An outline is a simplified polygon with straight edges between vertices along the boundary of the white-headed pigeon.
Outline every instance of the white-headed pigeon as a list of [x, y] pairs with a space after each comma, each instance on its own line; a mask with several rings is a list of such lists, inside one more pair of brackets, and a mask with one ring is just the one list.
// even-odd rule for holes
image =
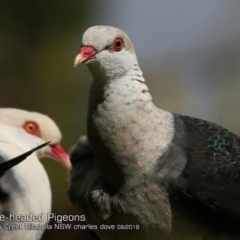
[[[94, 230], [101, 239], [113, 240], [206, 239], [240, 239], [239, 225], [240, 209], [240, 137], [220, 126], [203, 120], [168, 112], [157, 107], [153, 102], [141, 70], [138, 63], [133, 46], [128, 36], [118, 28], [106, 26], [95, 26], [86, 30], [83, 36], [80, 52], [75, 59], [74, 64], [86, 63], [93, 77], [93, 81], [90, 90], [87, 123], [87, 137], [82, 137], [73, 149], [70, 157], [73, 164], [70, 179], [71, 183], [69, 192], [71, 200], [78, 205], [81, 212], [86, 215], [87, 223], [97, 226]], [[150, 47], [146, 42], [146, 47]]]

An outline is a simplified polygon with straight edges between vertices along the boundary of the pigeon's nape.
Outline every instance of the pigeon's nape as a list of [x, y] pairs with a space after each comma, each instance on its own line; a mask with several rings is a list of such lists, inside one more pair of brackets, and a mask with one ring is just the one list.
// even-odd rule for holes
[[42, 144], [22, 154], [14, 158], [0, 164], [0, 177], [2, 177], [6, 171], [10, 169], [20, 163], [24, 160], [30, 155], [37, 150], [44, 147], [50, 143], [52, 141], [48, 141], [48, 142]]

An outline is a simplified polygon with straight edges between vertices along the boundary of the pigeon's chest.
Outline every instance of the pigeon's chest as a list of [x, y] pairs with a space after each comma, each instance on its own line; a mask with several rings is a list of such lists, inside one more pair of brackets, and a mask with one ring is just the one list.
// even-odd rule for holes
[[[88, 124], [88, 137], [95, 152], [96, 153], [113, 152], [115, 159], [126, 158], [127, 156], [123, 154], [127, 152], [129, 157], [134, 158], [135, 152], [141, 151], [139, 144], [143, 138], [145, 129], [152, 130], [146, 127], [147, 122], [145, 117], [142, 116], [146, 114], [144, 108], [144, 104], [139, 102], [135, 97], [131, 97], [129, 92], [125, 93], [115, 91], [107, 93], [103, 101], [97, 104], [93, 104], [93, 108], [89, 112], [87, 126]], [[142, 142], [143, 147], [145, 146]]]
[[138, 122], [138, 112], [143, 109], [144, 104], [139, 104], [138, 94], [133, 94], [132, 90], [127, 88], [112, 84], [114, 86], [109, 87], [104, 91], [100, 93], [96, 89], [90, 96], [90, 104], [88, 118], [88, 124], [97, 129], [104, 139], [104, 132], [110, 133], [110, 131], [114, 134], [110, 136], [113, 136], [116, 131], [123, 131], [131, 126], [133, 122], [136, 123]]

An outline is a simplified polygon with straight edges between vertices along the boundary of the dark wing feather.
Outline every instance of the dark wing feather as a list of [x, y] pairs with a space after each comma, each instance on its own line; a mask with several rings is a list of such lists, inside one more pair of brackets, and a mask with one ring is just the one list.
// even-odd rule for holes
[[2, 177], [6, 171], [10, 169], [21, 162], [25, 159], [35, 151], [47, 145], [50, 142], [46, 142], [46, 143], [40, 145], [20, 155], [14, 158], [0, 164], [0, 177]]
[[176, 125], [183, 125], [185, 134], [184, 147], [187, 157], [187, 164], [181, 176], [183, 180], [186, 192], [206, 204], [216, 209], [235, 216], [240, 217], [240, 137], [236, 135], [224, 128], [213, 123], [199, 119], [186, 116], [175, 115], [177, 121]]

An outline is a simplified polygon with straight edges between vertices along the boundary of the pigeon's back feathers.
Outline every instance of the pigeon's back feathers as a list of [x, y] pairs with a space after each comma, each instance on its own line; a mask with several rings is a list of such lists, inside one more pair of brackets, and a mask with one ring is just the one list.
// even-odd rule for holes
[[184, 135], [185, 137], [183, 147], [187, 155], [187, 164], [181, 176], [184, 179], [186, 190], [189, 194], [215, 209], [223, 211], [234, 216], [240, 216], [240, 137], [236, 135], [224, 128], [216, 124], [196, 118], [175, 114], [176, 124], [176, 131], [178, 132], [178, 125], [180, 121], [184, 126]]

